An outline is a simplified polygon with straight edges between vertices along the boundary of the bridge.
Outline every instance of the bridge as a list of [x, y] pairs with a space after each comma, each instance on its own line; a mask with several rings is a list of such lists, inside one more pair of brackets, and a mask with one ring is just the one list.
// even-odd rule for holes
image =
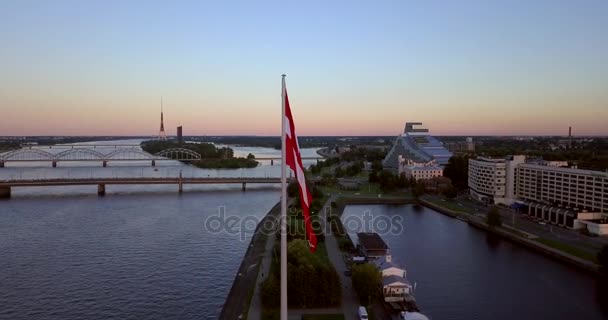
[[[163, 150], [155, 154], [151, 154], [142, 150], [136, 145], [129, 145], [126, 147], [118, 145], [110, 145], [115, 148], [109, 148], [105, 145], [90, 145], [82, 147], [86, 145], [57, 145], [54, 150], [52, 146], [47, 146], [49, 150], [53, 150], [53, 152], [46, 151], [44, 148], [25, 148], [11, 151], [4, 153], [0, 153], [0, 168], [4, 167], [7, 162], [51, 162], [53, 167], [57, 167], [57, 163], [61, 161], [90, 161], [101, 162], [103, 167], [106, 167], [109, 161], [150, 161], [152, 166], [156, 166], [156, 161], [169, 161], [173, 160], [182, 161], [194, 161], [203, 159], [200, 154], [192, 150], [184, 148], [174, 148]], [[256, 158], [256, 160], [270, 160], [272, 166], [275, 160], [280, 160], [280, 157], [275, 157], [269, 156]], [[320, 159], [323, 157], [303, 157], [303, 159]]]
[[242, 184], [242, 190], [245, 191], [247, 183], [254, 184], [276, 184], [281, 182], [279, 177], [181, 177], [181, 171], [178, 177], [157, 177], [153, 178], [145, 177], [130, 178], [124, 177], [92, 178], [52, 179], [16, 179], [0, 181], [0, 198], [10, 198], [11, 194], [11, 188], [16, 187], [64, 186], [87, 185], [98, 185], [97, 192], [100, 196], [105, 196], [105, 189], [106, 185], [135, 185], [158, 184], [173, 184], [178, 186], [178, 192], [183, 193], [183, 184]]

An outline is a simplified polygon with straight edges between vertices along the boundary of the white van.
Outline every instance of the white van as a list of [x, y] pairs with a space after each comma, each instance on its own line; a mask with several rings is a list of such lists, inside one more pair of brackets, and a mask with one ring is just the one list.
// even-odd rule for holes
[[359, 317], [360, 320], [367, 320], [368, 318], [368, 316], [366, 308], [364, 306], [360, 306], [358, 309], [358, 313]]

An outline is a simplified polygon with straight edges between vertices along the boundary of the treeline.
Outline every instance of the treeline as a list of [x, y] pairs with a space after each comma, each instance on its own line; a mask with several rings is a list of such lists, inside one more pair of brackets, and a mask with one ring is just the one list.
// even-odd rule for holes
[[201, 155], [201, 160], [189, 162], [198, 167], [203, 168], [223, 168], [227, 169], [246, 168], [251, 168], [256, 167], [258, 163], [253, 155], [249, 154], [246, 158], [240, 157], [234, 157], [234, 153], [232, 149], [227, 147], [218, 148], [212, 144], [206, 143], [183, 143], [181, 144], [175, 141], [165, 141], [151, 140], [142, 142], [141, 145], [142, 149], [148, 153], [155, 154], [161, 151], [172, 148], [181, 148], [191, 150]]
[[[571, 147], [563, 145], [564, 137], [539, 137], [527, 140], [505, 139], [489, 139], [485, 140], [481, 143], [476, 144], [476, 154], [491, 157], [504, 157], [508, 155], [525, 155], [531, 157], [537, 157], [552, 161], [569, 161], [571, 165], [576, 165], [582, 169], [586, 169], [603, 171], [608, 169], [608, 138], [595, 137], [591, 139], [585, 140], [573, 139]], [[563, 147], [558, 147], [561, 139]]]
[[[301, 148], [343, 147], [354, 145], [384, 145], [393, 141], [394, 137], [355, 136], [351, 137], [323, 136], [299, 136], [299, 144]], [[207, 136], [203, 137], [187, 137], [188, 140], [195, 141], [243, 146], [272, 148], [280, 150], [281, 146], [281, 141], [279, 136]]]
[[3, 152], [18, 149], [20, 148], [20, 143], [16, 142], [0, 142], [0, 152]]

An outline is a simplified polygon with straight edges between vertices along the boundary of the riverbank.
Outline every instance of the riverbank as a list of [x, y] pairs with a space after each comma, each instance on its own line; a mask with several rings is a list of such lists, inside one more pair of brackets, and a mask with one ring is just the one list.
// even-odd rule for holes
[[260, 263], [266, 251], [266, 244], [269, 236], [275, 233], [266, 228], [274, 228], [274, 222], [278, 221], [280, 213], [280, 202], [274, 206], [260, 222], [256, 228], [250, 242], [234, 280], [230, 291], [225, 301], [224, 305], [220, 314], [219, 319], [231, 320], [238, 319], [247, 319], [247, 315], [256, 284], [260, 267]]
[[453, 218], [457, 218], [467, 222], [470, 225], [477, 228], [496, 235], [508, 240], [524, 246], [536, 252], [551, 258], [568, 264], [595, 275], [599, 275], [599, 265], [590, 261], [546, 245], [538, 241], [533, 240], [533, 236], [528, 233], [518, 229], [504, 227], [492, 228], [488, 226], [482, 218], [466, 212], [453, 210], [424, 199], [419, 199], [420, 204]]

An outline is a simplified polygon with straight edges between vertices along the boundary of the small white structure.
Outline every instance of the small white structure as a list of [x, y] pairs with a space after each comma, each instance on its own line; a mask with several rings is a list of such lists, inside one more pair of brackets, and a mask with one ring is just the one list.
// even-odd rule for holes
[[384, 277], [393, 276], [396, 276], [404, 278], [406, 277], [406, 271], [403, 269], [396, 267], [392, 266], [384, 269], [381, 269], [383, 278]]
[[386, 302], [394, 302], [405, 301], [405, 295], [411, 293], [411, 286], [405, 278], [397, 276], [392, 275], [388, 276], [382, 278], [383, 294]]
[[400, 302], [406, 300], [406, 296], [412, 293], [412, 287], [406, 279], [406, 270], [393, 265], [390, 254], [386, 256], [375, 260], [375, 264], [380, 270], [382, 274], [382, 290], [385, 302]]

